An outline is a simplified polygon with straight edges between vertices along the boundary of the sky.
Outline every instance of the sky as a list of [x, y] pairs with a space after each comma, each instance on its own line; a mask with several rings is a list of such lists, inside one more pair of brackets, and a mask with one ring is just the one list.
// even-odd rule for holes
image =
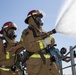
[[[58, 17], [59, 13], [61, 9], [61, 8], [66, 0], [47, 0], [49, 1], [45, 0], [0, 0], [0, 31], [1, 29], [1, 28], [5, 22], [11, 21], [15, 23], [16, 23], [17, 27], [18, 25], [17, 35], [17, 39], [19, 42], [21, 35], [22, 31], [26, 28], [27, 28], [28, 25], [24, 23], [25, 18], [26, 19], [28, 12], [35, 9], [37, 10], [41, 10], [45, 12], [46, 14], [44, 18], [43, 19], [44, 22], [43, 29], [47, 31], [47, 32], [55, 28], [55, 24]], [[67, 51], [69, 51], [69, 47], [71, 46], [75, 46], [76, 44], [76, 38], [65, 35], [63, 34], [57, 33], [52, 35], [55, 39], [56, 45], [57, 43], [57, 48], [59, 48], [59, 49], [63, 47], [66, 47], [67, 49]], [[66, 64], [64, 61], [63, 64], [65, 66], [70, 64], [71, 63]], [[68, 74], [66, 70], [65, 73], [66, 73]]]

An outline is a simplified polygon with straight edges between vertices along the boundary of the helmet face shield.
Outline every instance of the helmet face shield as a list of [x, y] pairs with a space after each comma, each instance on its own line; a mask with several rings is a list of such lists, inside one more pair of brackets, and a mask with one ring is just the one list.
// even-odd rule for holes
[[46, 16], [46, 13], [44, 11], [40, 10], [39, 9], [39, 13], [43, 14], [42, 15], [42, 18]]

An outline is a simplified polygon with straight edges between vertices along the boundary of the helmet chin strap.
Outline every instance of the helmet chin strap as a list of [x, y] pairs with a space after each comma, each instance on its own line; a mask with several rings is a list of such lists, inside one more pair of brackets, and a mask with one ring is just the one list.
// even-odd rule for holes
[[39, 29], [40, 27], [40, 26], [37, 22], [33, 15], [31, 13], [31, 16], [38, 27]]

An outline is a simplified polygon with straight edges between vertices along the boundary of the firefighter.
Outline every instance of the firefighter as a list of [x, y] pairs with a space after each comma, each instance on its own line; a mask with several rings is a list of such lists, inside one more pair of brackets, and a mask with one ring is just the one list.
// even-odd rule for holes
[[0, 38], [0, 75], [20, 75], [20, 71], [16, 66], [16, 59], [17, 61], [16, 57], [17, 53], [20, 53], [15, 50], [9, 51], [8, 51], [10, 48], [16, 46], [18, 44], [20, 44], [15, 40], [16, 36], [16, 33], [15, 33], [17, 29], [17, 28], [16, 24], [10, 21], [8, 22], [6, 22], [3, 26], [1, 31], [0, 32], [1, 36], [2, 35]]
[[25, 18], [25, 23], [28, 24], [28, 28], [24, 29], [22, 33], [21, 40], [22, 38], [22, 44], [24, 48], [25, 48], [27, 52], [28, 60], [26, 62], [26, 66], [28, 75], [60, 75], [56, 66], [50, 59], [51, 55], [50, 55], [48, 50], [47, 49], [47, 48], [50, 43], [51, 47], [54, 43], [52, 40], [53, 38], [54, 37], [50, 36], [45, 32], [44, 31], [42, 28], [43, 24], [42, 20], [43, 16], [43, 15], [42, 11], [38, 10], [33, 10], [29, 12], [26, 19]]

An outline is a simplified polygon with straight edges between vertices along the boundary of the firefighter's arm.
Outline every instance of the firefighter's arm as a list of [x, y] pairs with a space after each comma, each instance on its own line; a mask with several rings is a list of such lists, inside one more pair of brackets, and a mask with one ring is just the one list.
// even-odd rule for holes
[[16, 48], [17, 54], [24, 50], [25, 48], [23, 46], [21, 41], [17, 44]]
[[12, 47], [7, 51], [14, 51], [15, 52], [19, 49], [23, 47], [22, 44], [19, 44], [19, 45]]
[[48, 32], [41, 35], [42, 39], [44, 39], [51, 35], [56, 33], [56, 30], [54, 28], [53, 30]]
[[42, 37], [39, 37], [35, 38], [32, 42], [31, 40], [31, 44], [33, 42], [39, 41], [37, 40], [42, 40]]
[[23, 39], [22, 43], [25, 49], [30, 52], [37, 52], [41, 50], [40, 44], [40, 40], [42, 40], [42, 37], [40, 36], [35, 36], [32, 31], [28, 29], [29, 30], [25, 30], [22, 34], [22, 37]]
[[16, 47], [15, 45], [15, 50], [17, 50], [23, 47], [22, 43], [18, 44]]
[[68, 62], [71, 60], [70, 56], [66, 56], [63, 60], [63, 61]]
[[[38, 37], [37, 38], [36, 37], [34, 41], [36, 41], [44, 39], [57, 32], [56, 31], [54, 28], [53, 30], [46, 33], [44, 33]], [[53, 40], [54, 40], [54, 39], [53, 38]]]
[[72, 60], [69, 58], [68, 60], [67, 58], [62, 61], [68, 62]]

